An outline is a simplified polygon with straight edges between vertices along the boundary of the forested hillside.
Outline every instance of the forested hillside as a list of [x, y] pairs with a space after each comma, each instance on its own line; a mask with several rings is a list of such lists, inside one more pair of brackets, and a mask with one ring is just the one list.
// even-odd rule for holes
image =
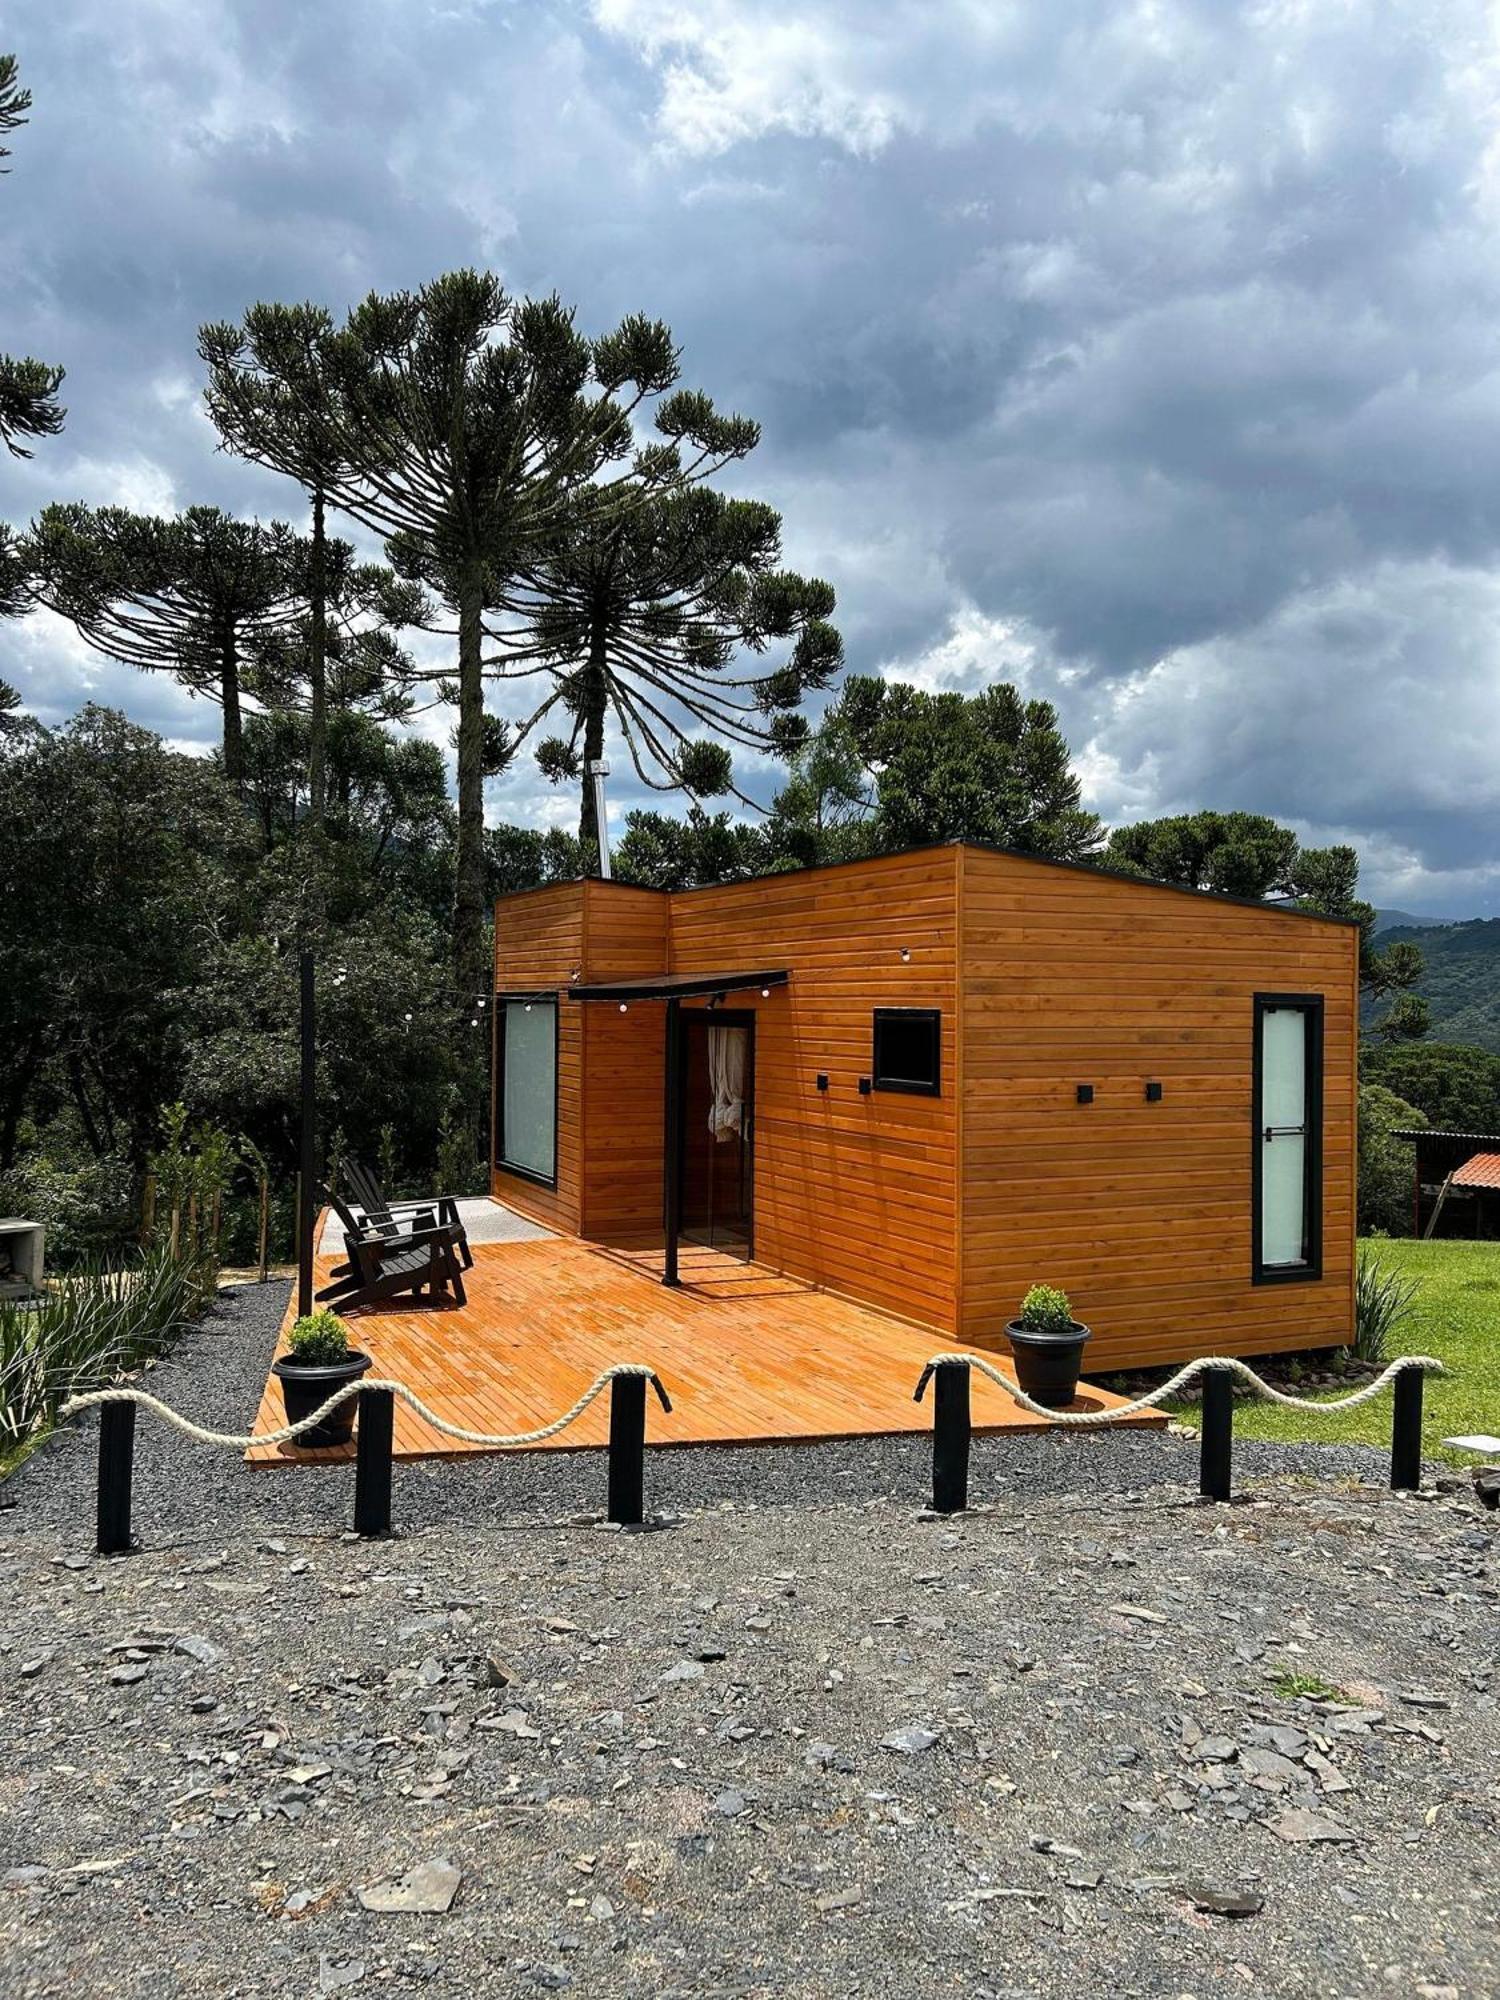
[[[1468, 1043], [1500, 1055], [1500, 917], [1432, 926], [1400, 926], [1379, 930], [1381, 949], [1403, 942], [1414, 944], [1423, 954], [1424, 969], [1415, 991], [1429, 1002], [1431, 1040], [1444, 1043]], [[1367, 1026], [1374, 1010], [1367, 998], [1363, 1008]]]

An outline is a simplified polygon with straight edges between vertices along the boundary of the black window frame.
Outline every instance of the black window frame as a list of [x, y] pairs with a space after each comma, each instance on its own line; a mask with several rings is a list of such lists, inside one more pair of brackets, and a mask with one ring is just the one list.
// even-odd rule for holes
[[[942, 1016], [939, 1008], [903, 1007], [878, 1007], [873, 1010], [871, 1080], [873, 1090], [936, 1097], [941, 1095], [942, 1083]], [[929, 1021], [933, 1028], [932, 1081], [882, 1076], [880, 1063], [881, 1029], [886, 1021], [898, 1021], [906, 1025]]]
[[[1253, 1000], [1251, 1138], [1251, 1274], [1254, 1284], [1307, 1283], [1321, 1279], [1323, 1272], [1324, 1171], [1324, 1059], [1325, 995], [1305, 993], [1256, 993]], [[1263, 1019], [1268, 1010], [1299, 1009], [1304, 1017], [1305, 1051], [1305, 1109], [1303, 1261], [1292, 1264], [1266, 1264], [1263, 1255]]]
[[[559, 1101], [560, 1084], [559, 1043], [561, 1012], [558, 993], [553, 990], [532, 992], [496, 992], [494, 999], [492, 1037], [493, 1104], [491, 1149], [493, 1169], [550, 1189], [557, 1188]], [[552, 1121], [552, 1173], [546, 1176], [532, 1168], [511, 1163], [503, 1155], [505, 1036], [502, 1026], [511, 1005], [550, 1006], [553, 1014], [553, 1045], [554, 1079]]]

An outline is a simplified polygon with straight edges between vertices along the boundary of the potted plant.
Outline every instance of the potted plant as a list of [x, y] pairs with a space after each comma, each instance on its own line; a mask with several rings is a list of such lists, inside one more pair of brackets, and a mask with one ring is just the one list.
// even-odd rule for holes
[[1090, 1337], [1090, 1329], [1073, 1318], [1069, 1299], [1061, 1290], [1045, 1285], [1033, 1285], [1025, 1295], [1019, 1315], [1007, 1324], [1006, 1333], [1014, 1355], [1018, 1385], [1034, 1400], [1050, 1408], [1067, 1408], [1076, 1396], [1084, 1345]]
[[[373, 1365], [370, 1355], [351, 1347], [345, 1322], [334, 1312], [324, 1309], [298, 1319], [289, 1333], [287, 1354], [273, 1362], [273, 1372], [280, 1381], [288, 1422], [294, 1424], [311, 1415], [339, 1389], [362, 1376]], [[325, 1447], [346, 1444], [352, 1435], [358, 1399], [352, 1395], [323, 1421], [296, 1441], [304, 1447]]]

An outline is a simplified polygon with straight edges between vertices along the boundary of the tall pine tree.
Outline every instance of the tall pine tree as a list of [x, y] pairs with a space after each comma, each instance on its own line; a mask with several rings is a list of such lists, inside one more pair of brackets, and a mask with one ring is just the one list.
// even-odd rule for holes
[[[30, 457], [32, 453], [22, 439], [37, 439], [58, 434], [62, 430], [66, 412], [56, 399], [65, 370], [29, 357], [19, 358], [0, 353], [0, 440], [14, 457]], [[0, 137], [7, 136], [26, 122], [32, 101], [30, 91], [20, 87], [17, 62], [14, 54], [0, 54]], [[0, 161], [10, 157], [9, 149], [0, 144]]]

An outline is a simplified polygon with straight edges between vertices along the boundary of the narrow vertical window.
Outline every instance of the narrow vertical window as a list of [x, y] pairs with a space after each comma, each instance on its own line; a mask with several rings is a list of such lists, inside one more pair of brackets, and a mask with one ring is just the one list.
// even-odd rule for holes
[[549, 1184], [556, 1184], [556, 1099], [558, 1014], [555, 995], [496, 996], [496, 1165]]
[[1321, 1272], [1322, 1160], [1321, 1156], [1323, 1003], [1321, 996], [1257, 994], [1254, 1009], [1254, 1125], [1252, 1155], [1253, 1278], [1258, 1282], [1318, 1278]]

